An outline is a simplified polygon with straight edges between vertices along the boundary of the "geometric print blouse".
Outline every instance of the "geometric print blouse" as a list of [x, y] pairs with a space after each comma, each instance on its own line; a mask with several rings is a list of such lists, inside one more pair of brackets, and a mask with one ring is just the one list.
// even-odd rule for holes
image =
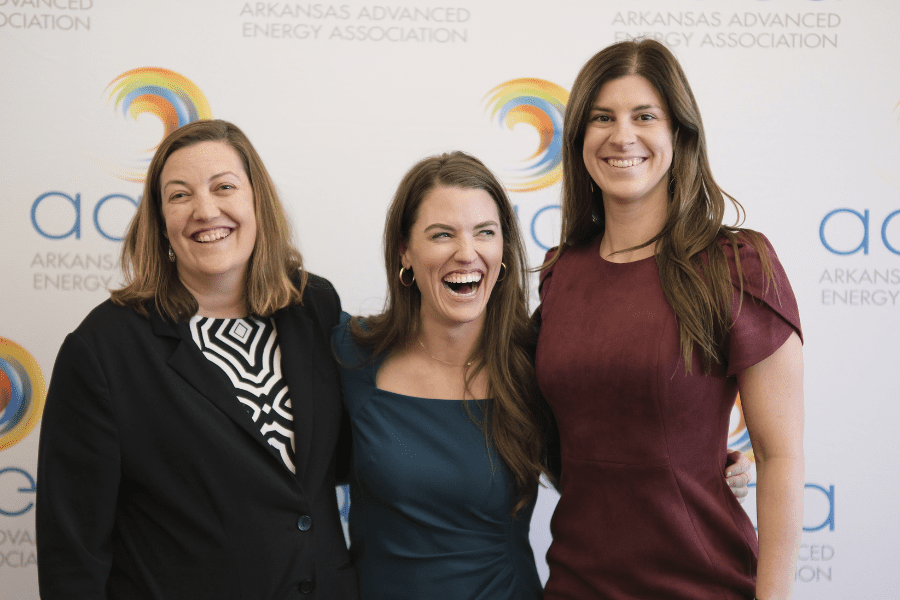
[[271, 319], [246, 318], [218, 319], [195, 316], [189, 322], [192, 338], [206, 358], [223, 370], [231, 382], [237, 394], [237, 400], [243, 404], [251, 418], [258, 425], [263, 436], [280, 454], [283, 462], [292, 473], [296, 473], [294, 462], [295, 456], [293, 418], [287, 385], [281, 374], [281, 355], [274, 324]]

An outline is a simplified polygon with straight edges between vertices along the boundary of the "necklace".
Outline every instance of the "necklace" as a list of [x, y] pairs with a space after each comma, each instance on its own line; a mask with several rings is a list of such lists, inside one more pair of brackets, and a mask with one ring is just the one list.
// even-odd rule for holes
[[424, 345], [421, 339], [421, 337], [417, 337], [417, 340], [423, 349], [432, 359], [450, 366], [457, 367], [468, 367], [472, 365], [475, 361], [474, 359], [462, 365], [451, 363], [438, 358], [431, 354]]

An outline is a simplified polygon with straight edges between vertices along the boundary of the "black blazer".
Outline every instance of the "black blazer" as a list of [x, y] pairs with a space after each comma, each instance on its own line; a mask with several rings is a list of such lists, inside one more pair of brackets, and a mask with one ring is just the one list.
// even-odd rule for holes
[[335, 492], [336, 472], [347, 469], [350, 447], [349, 429], [341, 401], [339, 377], [330, 347], [331, 330], [339, 321], [340, 301], [330, 282], [311, 275], [301, 304], [281, 310], [274, 316], [294, 418], [297, 475], [290, 472], [247, 414], [225, 374], [205, 358], [191, 338], [187, 324], [167, 321], [153, 310], [149, 319], [108, 300], [92, 311], [62, 345], [51, 378], [40, 437], [36, 509], [39, 584], [42, 598], [198, 600], [308, 598], [350, 600], [358, 598], [356, 577], [344, 540]]

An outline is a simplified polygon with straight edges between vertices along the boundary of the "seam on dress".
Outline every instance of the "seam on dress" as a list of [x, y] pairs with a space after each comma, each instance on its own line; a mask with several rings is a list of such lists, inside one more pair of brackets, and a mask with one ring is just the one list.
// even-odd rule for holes
[[[665, 413], [662, 409], [661, 403], [664, 396], [662, 388], [662, 379], [659, 375], [660, 371], [663, 342], [667, 326], [674, 318], [674, 311], [668, 315], [658, 340], [657, 353], [657, 368], [656, 372], [657, 386], [657, 408], [660, 414], [670, 474], [674, 479], [682, 507], [690, 521], [693, 533], [706, 557], [708, 567], [719, 589], [723, 599], [727, 599], [721, 577], [712, 560], [703, 537], [698, 532], [694, 514], [688, 507], [685, 500], [681, 482], [672, 465], [671, 457], [670, 440]], [[678, 330], [677, 320], [675, 324], [676, 334]]]
[[[720, 479], [719, 492], [728, 511], [728, 514], [735, 528], [739, 533], [745, 545], [744, 549], [747, 554], [746, 566], [748, 574], [756, 581], [757, 576], [752, 569], [753, 553], [751, 540], [746, 537], [744, 530], [739, 521], [735, 512], [735, 508], [728, 497], [733, 494], [728, 487], [724, 479]], [[746, 515], [739, 504], [737, 510]]]

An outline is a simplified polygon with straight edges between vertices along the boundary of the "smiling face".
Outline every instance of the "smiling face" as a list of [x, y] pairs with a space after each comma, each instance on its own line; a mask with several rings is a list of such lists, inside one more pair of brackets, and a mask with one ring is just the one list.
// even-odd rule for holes
[[673, 138], [667, 106], [649, 81], [642, 76], [628, 75], [605, 83], [599, 91], [591, 109], [584, 135], [583, 158], [585, 166], [595, 184], [602, 190], [604, 202], [632, 203], [639, 202], [661, 203], [664, 207], [667, 200], [668, 173], [673, 157]]
[[252, 188], [239, 154], [226, 141], [199, 142], [171, 153], [163, 168], [160, 177], [162, 212], [167, 237], [177, 257], [176, 264], [180, 280], [191, 290], [205, 290], [213, 286], [221, 291], [230, 291], [243, 284], [249, 260], [255, 246], [257, 232]]
[[490, 295], [500, 271], [503, 254], [503, 238], [497, 204], [485, 190], [443, 186], [437, 186], [425, 195], [419, 207], [416, 220], [412, 225], [407, 244], [401, 248], [401, 263], [405, 269], [412, 269], [421, 295], [421, 319], [445, 326], [453, 326], [471, 323], [481, 326]]

